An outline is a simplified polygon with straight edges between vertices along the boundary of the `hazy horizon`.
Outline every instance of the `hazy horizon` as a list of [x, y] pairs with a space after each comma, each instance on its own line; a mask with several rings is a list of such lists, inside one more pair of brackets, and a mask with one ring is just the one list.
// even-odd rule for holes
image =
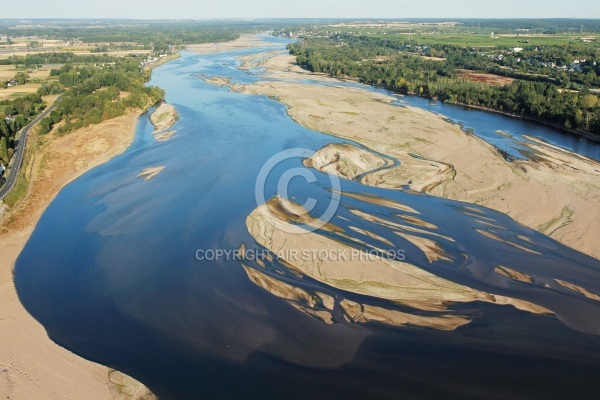
[[501, 19], [512, 18], [561, 18], [600, 19], [600, 3], [596, 0], [584, 0], [565, 2], [549, 2], [541, 0], [535, 0], [527, 2], [512, 0], [502, 2], [465, 0], [453, 1], [432, 0], [425, 3], [417, 3], [413, 1], [373, 0], [369, 2], [350, 0], [343, 1], [339, 0], [328, 1], [306, 0], [302, 2], [286, 3], [270, 0], [257, 0], [250, 2], [238, 0], [224, 0], [206, 5], [189, 0], [172, 0], [168, 2], [156, 0], [135, 0], [128, 2], [113, 0], [94, 0], [83, 3], [70, 0], [58, 0], [50, 1], [32, 0], [26, 13], [20, 7], [4, 8], [2, 19], [50, 19], [54, 18], [73, 19], [108, 19], [112, 18], [131, 19], [248, 19], [271, 18], [379, 18], [383, 19], [426, 18], [456, 19], [463, 18]]

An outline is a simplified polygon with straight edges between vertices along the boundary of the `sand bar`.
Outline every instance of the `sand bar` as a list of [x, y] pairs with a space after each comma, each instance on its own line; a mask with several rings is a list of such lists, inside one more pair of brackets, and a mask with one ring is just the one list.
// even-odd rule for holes
[[[479, 204], [505, 213], [522, 224], [545, 233], [564, 244], [600, 259], [600, 249], [595, 238], [600, 235], [600, 208], [600, 163], [538, 140], [531, 141], [528, 145], [535, 154], [535, 160], [509, 162], [492, 146], [483, 140], [462, 130], [439, 115], [413, 107], [399, 107], [391, 104], [396, 98], [364, 89], [296, 83], [298, 76], [307, 74], [289, 70], [294, 63], [294, 57], [282, 53], [263, 63], [270, 76], [288, 77], [288, 80], [261, 82], [243, 87], [244, 92], [272, 96], [288, 106], [288, 114], [299, 123], [309, 128], [335, 136], [350, 139], [368, 148], [397, 159], [401, 164], [395, 168], [380, 170], [362, 179], [365, 184], [396, 189], [408, 186], [412, 189], [437, 196]], [[358, 172], [376, 169], [380, 164], [364, 165], [365, 158], [360, 150], [340, 151], [336, 165], [328, 164], [327, 171], [350, 179]], [[320, 158], [331, 161], [326, 154], [316, 154]], [[361, 169], [354, 170], [345, 167], [362, 165]]]

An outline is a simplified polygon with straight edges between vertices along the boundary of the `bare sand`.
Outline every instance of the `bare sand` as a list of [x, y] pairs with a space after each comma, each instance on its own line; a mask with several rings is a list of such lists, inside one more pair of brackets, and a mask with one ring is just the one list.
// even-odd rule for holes
[[138, 177], [142, 178], [146, 181], [150, 180], [157, 176], [165, 167], [164, 166], [160, 166], [156, 167], [146, 168], [138, 174]]
[[246, 34], [240, 36], [238, 39], [231, 41], [219, 43], [207, 43], [186, 45], [186, 49], [193, 51], [199, 54], [206, 54], [229, 51], [244, 48], [261, 46], [262, 47], [277, 47], [279, 46], [261, 40], [261, 38], [254, 34]]
[[176, 122], [178, 118], [178, 114], [174, 106], [166, 103], [161, 103], [150, 116], [150, 121], [154, 126], [155, 134], [160, 134], [172, 127]]
[[40, 216], [50, 202], [64, 186], [88, 170], [107, 161], [127, 148], [133, 139], [139, 111], [76, 131], [62, 137], [51, 134], [42, 137], [31, 135], [27, 146], [40, 146], [38, 150], [25, 166], [31, 185], [27, 197], [12, 209], [5, 212], [1, 219], [0, 251], [0, 399], [73, 399], [149, 399], [154, 398], [142, 384], [118, 372], [86, 360], [57, 345], [49, 339], [43, 327], [27, 313], [19, 301], [13, 282], [12, 272], [15, 261], [28, 239]]
[[[600, 167], [600, 163], [537, 140], [530, 144], [532, 161], [508, 162], [493, 146], [448, 122], [441, 116], [414, 107], [400, 107], [389, 104], [396, 98], [360, 89], [302, 84], [293, 82], [302, 72], [290, 71], [294, 57], [282, 53], [263, 63], [271, 76], [287, 76], [290, 81], [262, 82], [244, 87], [243, 92], [273, 96], [288, 106], [288, 114], [301, 125], [332, 135], [353, 140], [373, 150], [393, 157], [401, 162], [401, 166], [376, 172], [362, 179], [365, 184], [397, 189], [408, 186], [412, 189], [437, 196], [479, 204], [507, 214], [518, 222], [544, 233], [564, 244], [600, 259], [600, 249], [596, 239], [600, 234]], [[380, 160], [365, 167], [364, 162], [368, 152], [362, 150], [324, 149], [314, 157], [315, 163], [327, 166], [324, 170], [351, 179], [360, 173], [378, 168]]]
[[334, 83], [340, 81], [323, 73], [313, 73], [302, 68], [296, 63], [296, 57], [290, 55], [285, 51], [276, 53], [261, 53], [252, 58], [241, 58], [246, 68], [253, 66], [263, 66], [266, 70], [264, 74], [269, 77], [284, 80], [294, 81], [300, 79], [308, 79]]
[[[285, 261], [290, 268], [332, 287], [361, 295], [384, 299], [422, 310], [440, 312], [434, 317], [422, 317], [363, 305], [360, 314], [345, 310], [351, 320], [358, 322], [378, 321], [396, 325], [412, 324], [437, 329], [451, 330], [470, 322], [469, 318], [443, 312], [449, 303], [481, 301], [504, 305], [508, 304], [525, 311], [544, 314], [553, 312], [530, 302], [483, 292], [439, 277], [407, 262], [383, 258], [372, 254], [368, 257], [356, 255], [349, 244], [319, 233], [308, 231], [292, 223], [309, 215], [299, 204], [289, 205], [287, 200], [276, 197], [252, 211], [246, 220], [248, 231], [258, 242], [276, 254], [289, 255], [296, 251], [303, 255], [307, 249], [317, 254], [322, 251], [332, 254], [346, 254], [346, 257], [328, 257], [321, 259], [314, 257], [289, 257]], [[253, 282], [279, 297], [291, 300], [304, 299], [309, 307], [313, 308], [316, 302], [310, 301], [310, 295], [287, 284], [273, 282], [273, 278], [266, 279], [257, 272], [250, 272], [246, 266], [246, 271]]]
[[[261, 82], [241, 88], [244, 93], [267, 95], [276, 98], [288, 106], [288, 114], [299, 123], [309, 128], [357, 142], [366, 148], [345, 144], [329, 144], [305, 161], [306, 166], [370, 185], [395, 189], [409, 189], [442, 197], [480, 204], [508, 214], [515, 220], [551, 236], [565, 244], [598, 258], [600, 253], [595, 239], [600, 232], [598, 203], [600, 199], [600, 163], [532, 138], [530, 143], [531, 161], [508, 162], [493, 146], [447, 121], [441, 116], [412, 107], [398, 107], [391, 104], [395, 98], [361, 89], [301, 84], [297, 80], [307, 78], [331, 81], [331, 78], [299, 71], [292, 56], [281, 54], [264, 57], [244, 58], [242, 68], [249, 68], [253, 62], [266, 68], [265, 76], [277, 78], [275, 82]], [[552, 313], [552, 311], [533, 303], [483, 292], [448, 281], [407, 263], [389, 259], [347, 260], [301, 258], [282, 260], [289, 268], [335, 288], [391, 301], [419, 309], [439, 312], [436, 316], [424, 317], [345, 300], [339, 303], [348, 321], [359, 322], [377, 321], [393, 325], [413, 325], [450, 330], [471, 322], [464, 316], [443, 313], [448, 303], [482, 301], [508, 305], [533, 313]], [[277, 254], [290, 254], [290, 249], [301, 253], [304, 249], [340, 252], [354, 245], [366, 245], [351, 233], [326, 228], [346, 240], [340, 241], [324, 235], [303, 230], [297, 223], [309, 224], [310, 217], [298, 211], [299, 206], [286, 205], [289, 201], [276, 197], [253, 211], [246, 220], [248, 231], [259, 243]], [[434, 237], [436, 228], [413, 213], [405, 218], [406, 222], [422, 228], [379, 220], [377, 216], [363, 213], [358, 216], [389, 228], [417, 246], [431, 262], [447, 258], [439, 242], [412, 234], [425, 232]], [[330, 323], [332, 315], [324, 310], [326, 299], [298, 302], [298, 289], [273, 282], [273, 277], [262, 277], [260, 271], [251, 271], [245, 267], [251, 281], [287, 301], [306, 314]], [[531, 280], [526, 274], [499, 266], [496, 273], [520, 281]], [[558, 283], [593, 300], [600, 297], [568, 282]], [[369, 148], [399, 160], [399, 166]], [[397, 208], [410, 213], [414, 212], [399, 203]], [[360, 232], [350, 227], [353, 231], [378, 239], [368, 232]], [[382, 199], [364, 199], [375, 204]]]

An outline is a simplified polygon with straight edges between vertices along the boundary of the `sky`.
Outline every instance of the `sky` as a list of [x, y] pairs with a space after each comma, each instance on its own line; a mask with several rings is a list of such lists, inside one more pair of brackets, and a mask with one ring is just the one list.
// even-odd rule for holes
[[117, 0], [28, 0], [25, 7], [3, 7], [0, 18], [128, 18], [153, 19], [250, 18], [435, 18], [600, 18], [600, 0], [447, 0], [255, 0]]

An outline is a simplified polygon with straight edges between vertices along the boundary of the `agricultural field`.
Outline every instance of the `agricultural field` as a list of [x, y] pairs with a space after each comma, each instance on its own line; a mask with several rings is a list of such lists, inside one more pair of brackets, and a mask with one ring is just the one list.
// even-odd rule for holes
[[19, 44], [7, 45], [0, 45], [0, 59], [5, 59], [14, 56], [25, 56], [31, 54], [51, 52], [69, 52], [78, 55], [89, 55], [106, 53], [118, 57], [124, 57], [132, 54], [139, 55], [151, 54], [153, 51], [137, 45], [125, 46], [128, 49], [122, 49], [120, 45], [112, 46], [108, 43], [81, 43], [71, 44], [60, 41], [54, 44], [47, 45], [45, 40], [43, 47], [35, 47], [31, 48], [26, 46], [24, 42], [19, 42]]
[[513, 78], [486, 73], [480, 73], [465, 70], [456, 72], [461, 72], [456, 76], [475, 82], [479, 82], [488, 84], [498, 86], [508, 85], [515, 81]]
[[20, 85], [2, 89], [0, 89], [0, 100], [11, 100], [31, 94], [36, 93], [41, 84], [23, 84], [25, 85]]
[[446, 45], [451, 45], [461, 47], [486, 48], [492, 48], [497, 46], [508, 47], [562, 45], [591, 42], [598, 42], [600, 45], [600, 36], [596, 35], [592, 36], [586, 34], [584, 39], [580, 34], [553, 35], [541, 34], [515, 34], [511, 35], [507, 34], [499, 35], [471, 33], [440, 33], [420, 33], [416, 34], [402, 33], [398, 33], [387, 35], [375, 35], [379, 37], [399, 36], [407, 39], [411, 38], [420, 44], [429, 45], [437, 44]]
[[414, 41], [423, 45], [451, 45], [459, 47], [490, 48], [498, 46], [505, 47], [543, 46], [572, 44], [579, 43], [596, 43], [600, 47], [600, 34], [596, 33], [576, 32], [572, 29], [568, 32], [560, 34], [545, 34], [535, 30], [527, 30], [523, 32], [503, 33], [498, 33], [488, 28], [467, 27], [456, 23], [414, 24], [386, 23], [382, 24], [338, 24], [318, 27], [319, 35], [330, 34], [336, 32], [342, 32], [355, 35], [369, 35], [384, 39], [401, 39], [407, 41]]

